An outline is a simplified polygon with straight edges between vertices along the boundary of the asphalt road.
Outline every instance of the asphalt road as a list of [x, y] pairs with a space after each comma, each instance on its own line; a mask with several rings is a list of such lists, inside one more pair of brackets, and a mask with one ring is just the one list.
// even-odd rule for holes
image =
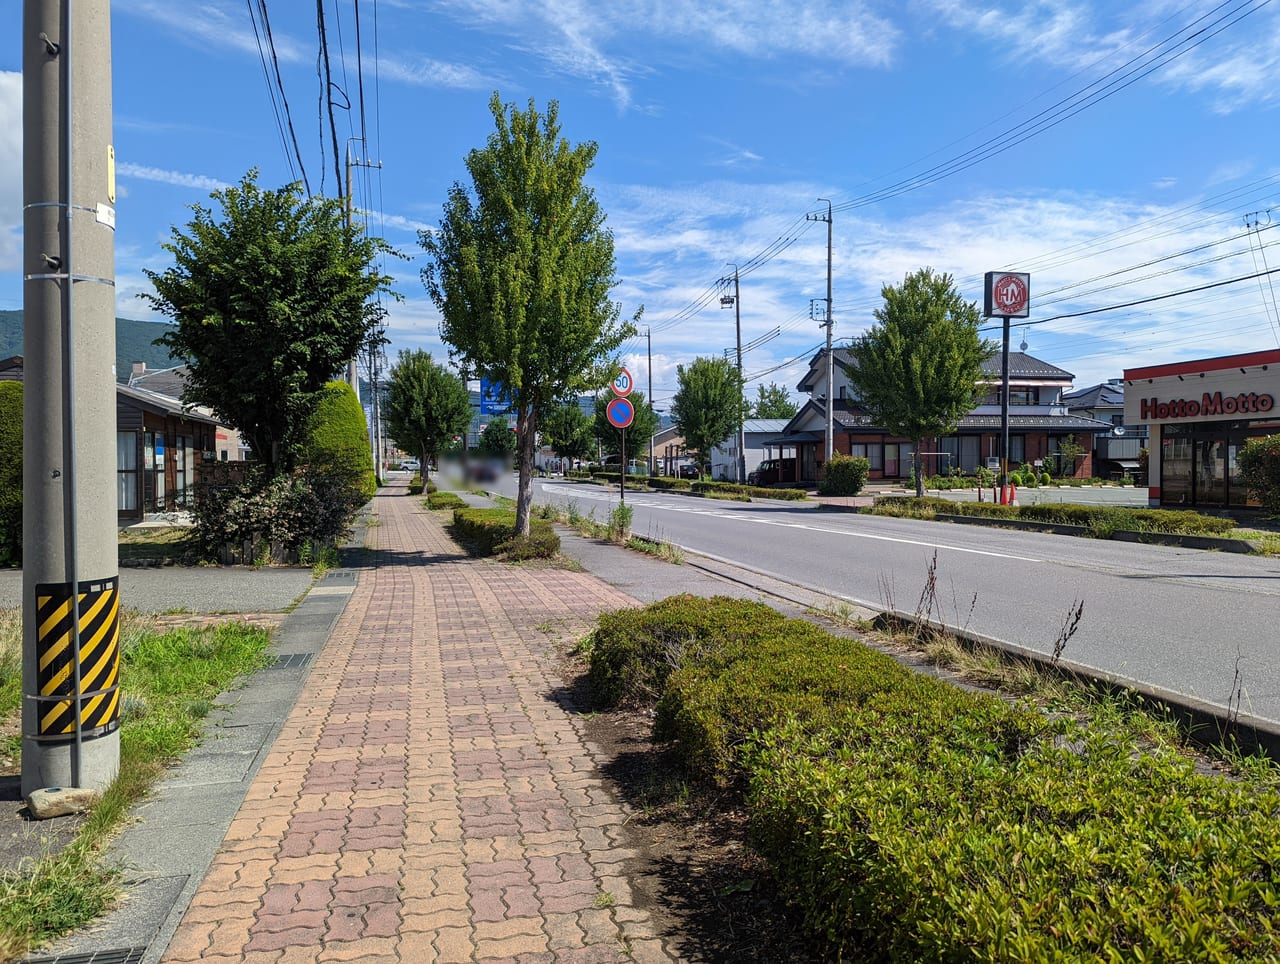
[[[726, 560], [793, 583], [873, 607], [915, 611], [933, 566], [937, 617], [952, 625], [1049, 655], [1069, 614], [1082, 601], [1084, 616], [1062, 655], [1072, 661], [1226, 707], [1239, 686], [1242, 712], [1280, 723], [1280, 559], [868, 516], [821, 513], [814, 507], [777, 502], [744, 504], [653, 493], [627, 493], [627, 503], [634, 508], [633, 532], [658, 536], [694, 552]], [[536, 501], [576, 502], [580, 511], [603, 521], [617, 501], [618, 491], [588, 484], [537, 480]], [[497, 487], [514, 495], [514, 480], [505, 477]]]

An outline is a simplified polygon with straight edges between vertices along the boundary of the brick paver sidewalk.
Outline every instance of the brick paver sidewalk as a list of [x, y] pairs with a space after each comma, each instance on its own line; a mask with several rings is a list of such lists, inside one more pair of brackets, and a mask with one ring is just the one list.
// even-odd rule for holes
[[634, 604], [631, 599], [588, 574], [507, 566], [468, 559], [455, 548], [438, 522], [400, 488], [375, 499], [376, 525], [368, 530], [378, 565], [360, 573], [358, 586], [167, 951], [166, 961], [236, 962], [359, 961], [670, 961], [633, 898], [622, 867], [631, 854], [619, 844], [627, 811], [602, 787], [596, 758], [576, 719], [555, 701], [560, 684], [537, 654], [548, 646], [547, 628], [580, 633], [600, 610]]

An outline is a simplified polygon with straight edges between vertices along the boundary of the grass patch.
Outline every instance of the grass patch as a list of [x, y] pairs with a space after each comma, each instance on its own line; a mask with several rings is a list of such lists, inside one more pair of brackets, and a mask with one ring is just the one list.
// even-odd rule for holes
[[684, 561], [682, 550], [677, 546], [667, 542], [642, 536], [633, 535], [624, 542], [626, 547], [655, 557], [663, 561], [678, 565], [682, 565]]
[[454, 537], [470, 554], [478, 556], [498, 555], [509, 561], [520, 561], [532, 559], [549, 559], [557, 556], [560, 548], [559, 538], [549, 522], [536, 516], [530, 519], [530, 533], [526, 536], [517, 536], [515, 530], [516, 515], [514, 510], [503, 508], [468, 508], [454, 508], [451, 530]]
[[[863, 960], [1274, 960], [1280, 958], [1280, 882], [1273, 869], [1280, 850], [1280, 768], [1260, 757], [1236, 762], [1234, 776], [1207, 773], [1171, 719], [1138, 699], [1069, 685], [1017, 702], [914, 672], [876, 650], [748, 601], [680, 596], [644, 608], [603, 614], [587, 647], [593, 689], [601, 700], [653, 706], [655, 738], [669, 743], [691, 781], [732, 791], [723, 803], [746, 810], [749, 839], [804, 918], [807, 928], [843, 958]], [[938, 661], [973, 660], [967, 671], [1035, 689], [986, 653], [967, 653], [931, 635], [924, 638]]]
[[191, 528], [187, 527], [133, 527], [120, 530], [117, 543], [120, 561], [153, 561], [163, 563], [182, 563], [196, 557], [196, 548], [190, 540]]
[[[0, 957], [17, 956], [80, 927], [109, 909], [116, 899], [120, 870], [103, 862], [102, 850], [133, 804], [142, 797], [166, 767], [197, 742], [214, 699], [242, 676], [267, 666], [269, 637], [265, 630], [240, 623], [226, 623], [215, 627], [153, 632], [136, 616], [122, 620], [122, 694], [120, 772], [88, 817], [77, 838], [62, 851], [0, 875]], [[12, 610], [0, 614], [0, 638], [8, 639], [8, 625], [21, 619]], [[0, 684], [7, 693], [7, 675]]]

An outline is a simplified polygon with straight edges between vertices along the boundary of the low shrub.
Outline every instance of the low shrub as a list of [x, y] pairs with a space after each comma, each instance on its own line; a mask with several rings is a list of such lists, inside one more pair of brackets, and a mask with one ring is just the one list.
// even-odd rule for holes
[[1242, 478], [1251, 494], [1258, 499], [1265, 514], [1274, 517], [1280, 516], [1280, 434], [1247, 440], [1239, 454], [1239, 468]]
[[1005, 727], [990, 725], [1008, 712], [975, 695], [939, 700], [930, 695], [918, 700], [872, 699], [817, 731], [792, 724], [763, 735], [750, 758], [751, 835], [812, 929], [860, 958], [880, 960], [1139, 961], [1275, 960], [1280, 950], [1274, 858], [1280, 796], [1194, 773], [1194, 763], [1167, 751], [1139, 751], [1113, 733], [1062, 720], [1054, 737], [1010, 744]]
[[425, 487], [423, 479], [420, 472], [415, 472], [411, 478], [408, 487], [408, 495], [414, 496], [423, 494]]
[[866, 457], [847, 456], [837, 453], [828, 462], [825, 468], [824, 478], [819, 488], [822, 494], [836, 496], [852, 496], [860, 493], [869, 478], [870, 462]]
[[741, 496], [747, 498], [767, 498], [793, 501], [807, 499], [807, 494], [804, 489], [750, 486], [737, 483], [706, 481], [692, 481], [691, 486], [692, 491], [727, 496]]
[[704, 640], [714, 640], [716, 646], [729, 647], [741, 640], [753, 638], [764, 628], [780, 624], [785, 618], [765, 604], [718, 597], [673, 596], [642, 610], [623, 610], [602, 614], [590, 641], [590, 679], [596, 699], [604, 705], [657, 701], [671, 672], [693, 659], [709, 659]]
[[486, 556], [510, 552], [518, 554], [513, 558], [551, 557], [560, 549], [559, 538], [548, 520], [532, 518], [529, 537], [515, 538], [515, 510], [503, 508], [454, 508], [452, 535], [471, 555]]
[[655, 476], [649, 479], [648, 483], [651, 488], [665, 490], [689, 491], [692, 485], [692, 481], [688, 479]]
[[1235, 527], [1237, 522], [1228, 518], [1203, 515], [1194, 511], [1087, 505], [1064, 503], [1042, 503], [1033, 505], [1007, 506], [985, 502], [959, 502], [933, 497], [888, 496], [876, 498], [872, 513], [893, 516], [933, 519], [939, 514], [1015, 519], [1058, 525], [1072, 525], [1088, 527], [1096, 537], [1109, 538], [1118, 530], [1187, 535], [1221, 535]]
[[507, 561], [521, 561], [533, 559], [550, 559], [559, 554], [561, 547], [559, 536], [549, 525], [538, 525], [536, 519], [527, 537], [514, 535], [498, 546], [498, 554]]
[[1039, 481], [1042, 486], [1048, 486], [1052, 484], [1052, 475], [1046, 471], [1041, 473]]
[[436, 510], [448, 510], [466, 507], [467, 503], [459, 496], [452, 492], [441, 492], [435, 491], [429, 493], [426, 502], [427, 509]]
[[358, 510], [366, 501], [363, 486], [354, 484], [350, 473], [340, 469], [329, 471], [309, 467], [270, 480], [253, 473], [245, 481], [207, 489], [194, 505], [191, 544], [204, 558], [227, 562], [296, 561], [305, 545], [312, 551], [335, 547], [348, 532]]
[[1162, 743], [1151, 744], [1115, 716], [1055, 716], [916, 673], [877, 651], [746, 601], [681, 596], [645, 608], [602, 615], [591, 645], [591, 679], [603, 696], [657, 701], [654, 737], [670, 740], [693, 776], [744, 789], [750, 839], [814, 934], [825, 937], [842, 959], [927, 961], [1191, 961], [1276, 960], [1280, 955], [1280, 883], [1274, 871], [1280, 848], [1280, 794], [1273, 785], [1199, 774], [1193, 761]]

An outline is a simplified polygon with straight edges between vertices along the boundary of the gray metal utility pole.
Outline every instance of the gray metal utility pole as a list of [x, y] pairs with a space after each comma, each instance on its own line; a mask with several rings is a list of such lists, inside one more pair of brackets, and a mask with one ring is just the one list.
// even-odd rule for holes
[[[647, 399], [650, 410], [654, 411], [654, 401], [653, 397], [651, 329], [646, 327], [647, 352], [648, 394]], [[655, 473], [654, 440], [656, 433], [656, 425], [655, 432], [651, 434], [649, 442], [649, 473]]]
[[[740, 317], [740, 303], [739, 270], [738, 265], [732, 264], [735, 269], [733, 278], [734, 282], [734, 295], [737, 365], [737, 371], [739, 376], [740, 390], [744, 389], [743, 378], [743, 360]], [[737, 481], [741, 484], [745, 484], [747, 479], [745, 453], [745, 428], [744, 421], [739, 417], [737, 440], [738, 455], [737, 464]]]
[[24, 138], [24, 408], [22, 793], [44, 788], [75, 787], [101, 791], [115, 778], [119, 767], [119, 599], [117, 533], [114, 229], [115, 181], [112, 123], [109, 4], [24, 0], [22, 29]]
[[[353, 158], [351, 150], [351, 142], [362, 139], [357, 137], [347, 138], [346, 151], [345, 174], [345, 205], [347, 222], [349, 226], [354, 225], [354, 214], [352, 172], [355, 167], [375, 168], [380, 169], [382, 165], [381, 161], [371, 162], [366, 159]], [[359, 348], [348, 364], [348, 380], [355, 390], [359, 400], [359, 384], [357, 360]]]
[[818, 198], [819, 201], [827, 201], [827, 215], [806, 215], [806, 220], [823, 221], [827, 224], [827, 279], [826, 304], [826, 383], [827, 387], [824, 465], [831, 460], [834, 451], [833, 416], [835, 397], [834, 376], [833, 337], [834, 320], [832, 306], [832, 230], [833, 226], [831, 200]]

